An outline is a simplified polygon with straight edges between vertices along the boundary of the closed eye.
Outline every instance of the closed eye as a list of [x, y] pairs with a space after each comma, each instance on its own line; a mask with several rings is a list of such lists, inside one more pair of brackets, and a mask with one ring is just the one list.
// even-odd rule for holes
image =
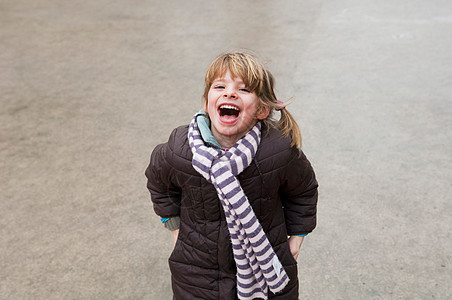
[[245, 92], [249, 93], [251, 91], [249, 89], [243, 88], [239, 90]]
[[217, 85], [213, 87], [216, 89], [222, 89], [226, 88], [222, 85]]

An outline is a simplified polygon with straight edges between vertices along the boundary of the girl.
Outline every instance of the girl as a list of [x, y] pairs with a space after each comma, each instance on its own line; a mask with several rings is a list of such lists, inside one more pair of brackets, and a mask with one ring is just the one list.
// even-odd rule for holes
[[[172, 231], [175, 239], [174, 249], [169, 259], [174, 299], [298, 299], [297, 257], [305, 235], [311, 232], [316, 225], [317, 182], [311, 165], [301, 150], [301, 137], [298, 125], [282, 103], [275, 97], [273, 77], [254, 56], [240, 51], [221, 55], [212, 62], [206, 74], [203, 111], [196, 113], [189, 126], [177, 127], [172, 133], [167, 143], [155, 147], [146, 174], [155, 212], [160, 216], [166, 227]], [[275, 111], [280, 111], [279, 121], [274, 119]]]

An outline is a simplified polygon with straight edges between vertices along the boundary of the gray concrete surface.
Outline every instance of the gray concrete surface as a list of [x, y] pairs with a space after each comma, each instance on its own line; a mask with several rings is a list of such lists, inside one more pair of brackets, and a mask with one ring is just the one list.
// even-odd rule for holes
[[321, 187], [317, 230], [306, 239], [299, 261], [301, 299], [451, 299], [452, 209], [451, 205], [452, 103], [452, 2], [444, 0], [234, 1], [108, 1], [2, 0], [0, 4], [0, 170], [0, 220], [1, 230], [0, 299], [171, 299], [167, 259], [171, 250], [171, 237], [153, 213], [143, 174], [152, 147], [165, 140], [173, 127], [186, 123], [200, 106], [204, 73], [210, 61], [220, 52], [240, 48], [253, 50], [265, 61], [277, 79], [277, 93], [283, 101], [292, 97], [296, 100], [289, 108], [300, 122], [304, 139], [304, 150], [315, 167]]

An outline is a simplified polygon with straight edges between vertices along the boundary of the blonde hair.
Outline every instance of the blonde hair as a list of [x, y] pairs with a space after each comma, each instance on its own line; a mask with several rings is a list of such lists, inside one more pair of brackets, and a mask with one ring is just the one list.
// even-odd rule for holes
[[[268, 108], [270, 112], [268, 117], [262, 121], [268, 127], [275, 127], [281, 131], [284, 136], [292, 138], [291, 146], [295, 146], [301, 148], [302, 139], [299, 127], [292, 115], [285, 108], [286, 104], [279, 102], [278, 101], [274, 91], [274, 77], [255, 56], [245, 52], [228, 52], [217, 57], [211, 64], [206, 72], [205, 81], [205, 87], [203, 99], [207, 105], [209, 91], [214, 80], [224, 75], [229, 69], [231, 76], [241, 78], [249, 90], [256, 93], [260, 101], [260, 109]], [[276, 121], [275, 116], [277, 110], [280, 110], [280, 118]]]

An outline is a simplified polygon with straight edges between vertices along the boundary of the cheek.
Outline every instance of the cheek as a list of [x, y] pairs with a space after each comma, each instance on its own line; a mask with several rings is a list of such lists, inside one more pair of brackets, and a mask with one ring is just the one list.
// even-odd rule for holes
[[205, 111], [207, 112], [209, 107], [209, 103], [213, 102], [212, 101], [211, 99], [211, 95], [210, 91], [207, 95], [207, 99], [206, 97], [204, 100], [203, 106]]
[[254, 100], [249, 102], [251, 102], [248, 108], [249, 112], [254, 116], [256, 116], [259, 112], [260, 103], [258, 99], [252, 99]]
[[216, 110], [215, 101], [212, 100], [208, 101], [210, 100], [206, 101], [205, 100], [203, 107], [204, 105], [204, 111], [208, 112], [206, 113], [214, 114]]

